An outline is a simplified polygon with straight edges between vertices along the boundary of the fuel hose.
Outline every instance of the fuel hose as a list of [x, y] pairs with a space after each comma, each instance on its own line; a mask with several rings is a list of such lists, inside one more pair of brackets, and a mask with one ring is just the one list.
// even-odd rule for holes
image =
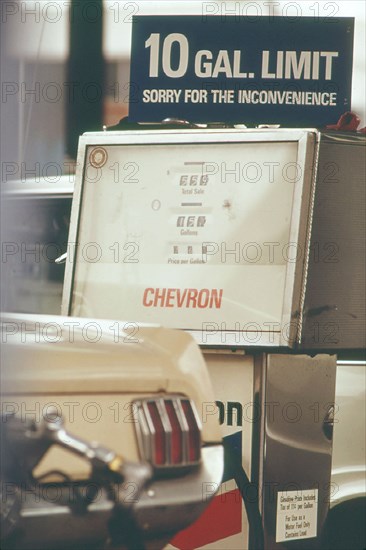
[[250, 481], [242, 465], [241, 457], [235, 450], [229, 442], [224, 440], [224, 449], [225, 465], [232, 473], [240, 493], [246, 510], [249, 526], [253, 534], [253, 545], [251, 550], [264, 550], [264, 534], [261, 514], [259, 508], [259, 498], [249, 499], [247, 495], [254, 493], [258, 495], [258, 489], [256, 485]]

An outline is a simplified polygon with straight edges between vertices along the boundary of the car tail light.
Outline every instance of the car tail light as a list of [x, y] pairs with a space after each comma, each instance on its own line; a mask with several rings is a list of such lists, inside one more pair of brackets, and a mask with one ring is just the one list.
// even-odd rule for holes
[[201, 427], [199, 418], [193, 402], [188, 398], [177, 396], [166, 396], [162, 397], [135, 400], [134, 405], [137, 409], [137, 417], [136, 430], [141, 457], [157, 467], [173, 467], [191, 465], [199, 462], [201, 454]]

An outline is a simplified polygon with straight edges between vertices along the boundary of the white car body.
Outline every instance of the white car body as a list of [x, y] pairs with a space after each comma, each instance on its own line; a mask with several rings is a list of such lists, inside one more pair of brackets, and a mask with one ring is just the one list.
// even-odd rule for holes
[[333, 443], [331, 490], [331, 507], [357, 499], [364, 499], [366, 494], [366, 469], [365, 465], [366, 447], [365, 395], [366, 379], [366, 362], [340, 360], [337, 364], [336, 393], [336, 406]]
[[[135, 401], [147, 399], [167, 399], [184, 396], [194, 403], [201, 427], [201, 460], [196, 464], [183, 463], [154, 469], [153, 480], [133, 505], [136, 521], [148, 538], [172, 535], [197, 519], [214, 495], [213, 487], [219, 487], [223, 471], [223, 452], [221, 430], [216, 417], [204, 417], [206, 404], [214, 401], [212, 386], [202, 354], [193, 339], [184, 332], [166, 329], [156, 326], [134, 325], [120, 321], [107, 321], [56, 316], [2, 314], [2, 418], [14, 414], [24, 421], [29, 420], [40, 423], [42, 418], [56, 415], [64, 420], [65, 426], [74, 436], [89, 441], [96, 441], [104, 447], [111, 449], [125, 460], [136, 463], [146, 459], [139, 450], [138, 429], [140, 423]], [[88, 479], [90, 467], [88, 462], [54, 445], [33, 471], [36, 478], [54, 470], [60, 470], [72, 480]], [[45, 512], [45, 530], [41, 544], [46, 544], [53, 526], [51, 513]], [[32, 514], [27, 508], [24, 512], [25, 533]], [[206, 483], [212, 490], [204, 500], [201, 494]], [[73, 541], [66, 537], [64, 544]]]

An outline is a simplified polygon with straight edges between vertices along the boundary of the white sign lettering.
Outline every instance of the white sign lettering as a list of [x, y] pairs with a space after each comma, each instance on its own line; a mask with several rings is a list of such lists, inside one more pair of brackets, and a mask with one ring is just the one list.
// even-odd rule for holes
[[[333, 60], [340, 56], [338, 51], [281, 51], [272, 52], [263, 50], [262, 57], [261, 77], [270, 79], [321, 80], [332, 80]], [[149, 64], [149, 77], [158, 78], [162, 74], [171, 78], [180, 78], [185, 76], [189, 68], [189, 53], [190, 49], [187, 37], [180, 33], [172, 33], [166, 36], [162, 45], [162, 51], [160, 57], [160, 33], [151, 33], [149, 37], [145, 42], [145, 48], [150, 49]], [[246, 67], [245, 52], [238, 50], [229, 51], [225, 49], [219, 50], [217, 54], [207, 49], [197, 50], [194, 56], [194, 74], [199, 78], [217, 78], [222, 75], [228, 78], [252, 79], [256, 76], [254, 72], [250, 71], [250, 67]], [[178, 48], [177, 67], [172, 67], [171, 57], [173, 44]]]

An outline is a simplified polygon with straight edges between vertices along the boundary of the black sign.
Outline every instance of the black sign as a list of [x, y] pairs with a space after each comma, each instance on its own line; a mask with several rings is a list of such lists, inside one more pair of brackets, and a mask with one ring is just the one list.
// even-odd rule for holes
[[129, 119], [133, 121], [157, 122], [168, 117], [178, 118], [196, 122], [212, 122], [217, 121], [253, 124], [278, 124], [295, 127], [320, 126], [337, 121], [340, 115], [351, 108], [351, 92], [354, 18], [333, 18], [321, 19], [310, 17], [293, 18], [281, 17], [153, 16], [135, 16], [133, 22]]

